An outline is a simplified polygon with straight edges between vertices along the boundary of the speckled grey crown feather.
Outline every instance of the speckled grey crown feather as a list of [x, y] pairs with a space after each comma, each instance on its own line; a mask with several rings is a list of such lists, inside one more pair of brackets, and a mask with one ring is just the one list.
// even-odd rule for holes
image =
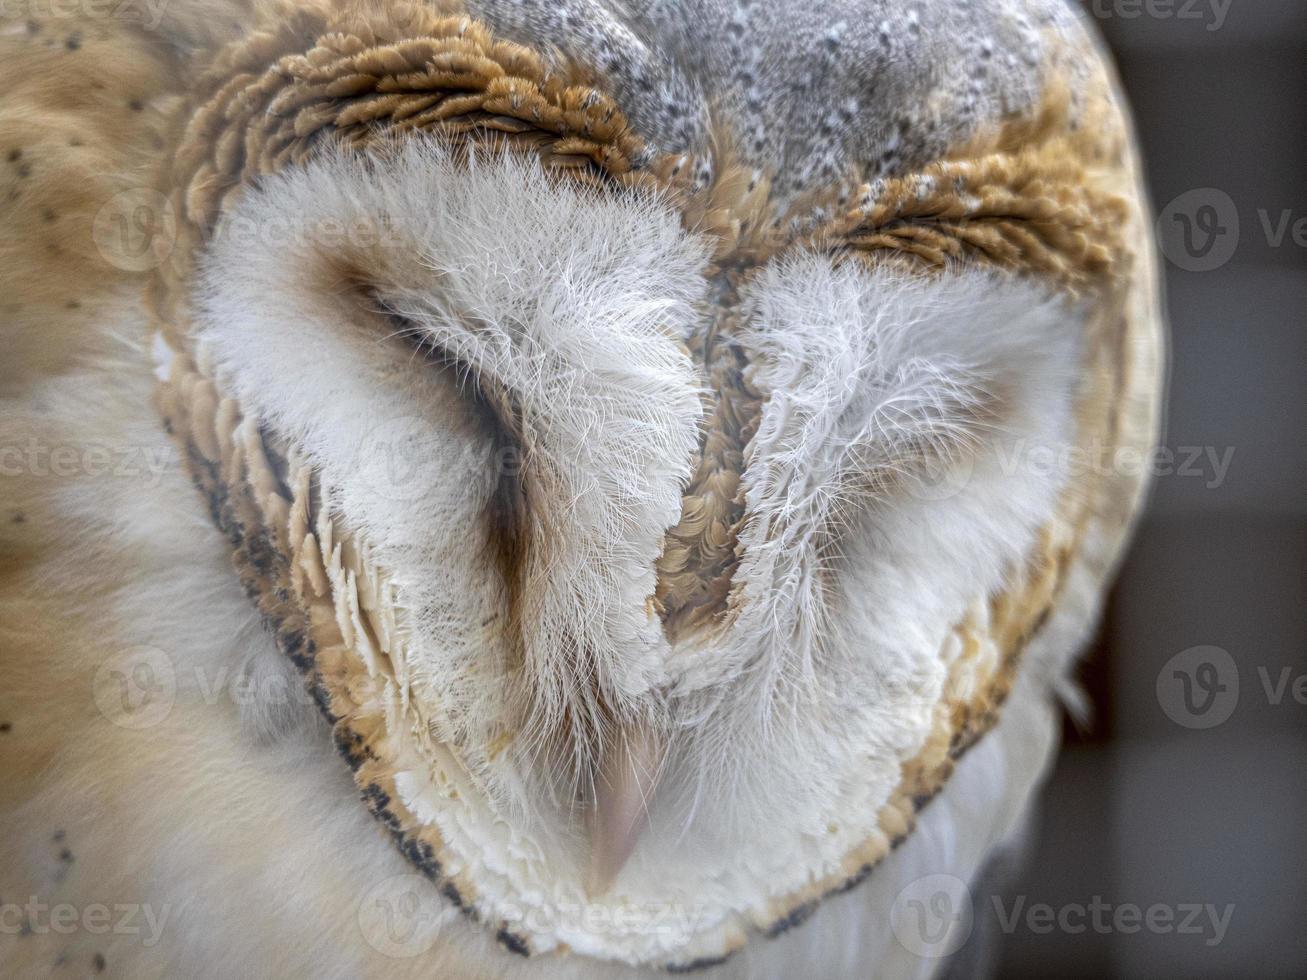
[[530, 45], [549, 47], [605, 76], [629, 119], [655, 152], [695, 152], [701, 182], [711, 180], [708, 146], [715, 129], [727, 131], [740, 162], [767, 172], [780, 200], [855, 175], [865, 180], [928, 164], [983, 123], [1026, 108], [1039, 99], [1048, 31], [1085, 41], [1078, 17], [1066, 0], [653, 0], [646, 4], [620, 0], [469, 0], [468, 9], [504, 36]]

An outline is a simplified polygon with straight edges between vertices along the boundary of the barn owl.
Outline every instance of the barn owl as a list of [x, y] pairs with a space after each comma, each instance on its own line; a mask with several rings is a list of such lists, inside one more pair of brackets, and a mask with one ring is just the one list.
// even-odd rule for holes
[[1152, 241], [1133, 138], [1112, 71], [1076, 7], [1058, 0], [693, 0], [645, 5], [613, 0], [189, 0], [60, 5], [32, 1], [0, 28], [3, 383], [0, 945], [6, 975], [438, 977], [930, 976], [969, 951], [965, 936], [941, 949], [912, 917], [962, 898], [985, 864], [1015, 839], [1055, 747], [1060, 707], [1145, 486], [1139, 461], [1156, 436], [1162, 327]]

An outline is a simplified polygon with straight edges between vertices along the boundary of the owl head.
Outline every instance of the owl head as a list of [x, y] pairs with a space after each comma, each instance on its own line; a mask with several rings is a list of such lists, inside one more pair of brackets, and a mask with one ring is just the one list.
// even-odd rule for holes
[[755, 5], [696, 0], [639, 11], [619, 3], [300, 3], [259, 7], [238, 38], [204, 43], [158, 180], [176, 230], [150, 291], [160, 412], [233, 555], [236, 573], [314, 696], [367, 808], [430, 885], [522, 955], [562, 953], [674, 968], [713, 962], [802, 921], [826, 897], [873, 875], [1022, 681], [1047, 694], [1077, 650], [1139, 493], [1139, 476], [1094, 464], [1151, 438], [1151, 264], [1133, 157], [1111, 78], [1074, 15], [1053, 0], [986, 0], [958, 9], [889, 0]]

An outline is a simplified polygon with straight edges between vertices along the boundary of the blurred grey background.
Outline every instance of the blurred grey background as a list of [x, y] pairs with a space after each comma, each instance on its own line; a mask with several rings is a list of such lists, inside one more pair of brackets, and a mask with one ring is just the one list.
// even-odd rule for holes
[[[1307, 678], [1307, 373], [1307, 4], [1297, 0], [1083, 0], [1115, 54], [1141, 137], [1154, 205], [1167, 243], [1166, 280], [1172, 335], [1169, 413], [1163, 444], [1175, 454], [1170, 473], [1161, 473], [1082, 678], [1096, 706], [1088, 731], [1068, 726], [1065, 750], [1043, 797], [1041, 827], [1021, 879], [981, 898], [980, 916], [1045, 903], [1055, 910], [1101, 900], [1106, 930], [1074, 912], [1067, 921], [1085, 931], [1032, 929], [1026, 912], [1002, 940], [998, 969], [1002, 977], [1307, 978]], [[1136, 930], [1128, 909], [1122, 929], [1111, 925], [1117, 907], [1170, 907]], [[1182, 932], [1188, 905], [1209, 905], [1229, 921], [1220, 939], [1205, 910]]]

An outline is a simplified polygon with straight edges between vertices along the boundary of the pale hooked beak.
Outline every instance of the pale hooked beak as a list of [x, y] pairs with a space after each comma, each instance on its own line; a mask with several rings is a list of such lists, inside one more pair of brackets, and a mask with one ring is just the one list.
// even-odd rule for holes
[[664, 739], [646, 726], [640, 725], [620, 730], [605, 753], [595, 784], [595, 798], [590, 830], [590, 858], [587, 892], [593, 898], [608, 892], [632, 853], [649, 820], [649, 805], [664, 761], [665, 745]]

